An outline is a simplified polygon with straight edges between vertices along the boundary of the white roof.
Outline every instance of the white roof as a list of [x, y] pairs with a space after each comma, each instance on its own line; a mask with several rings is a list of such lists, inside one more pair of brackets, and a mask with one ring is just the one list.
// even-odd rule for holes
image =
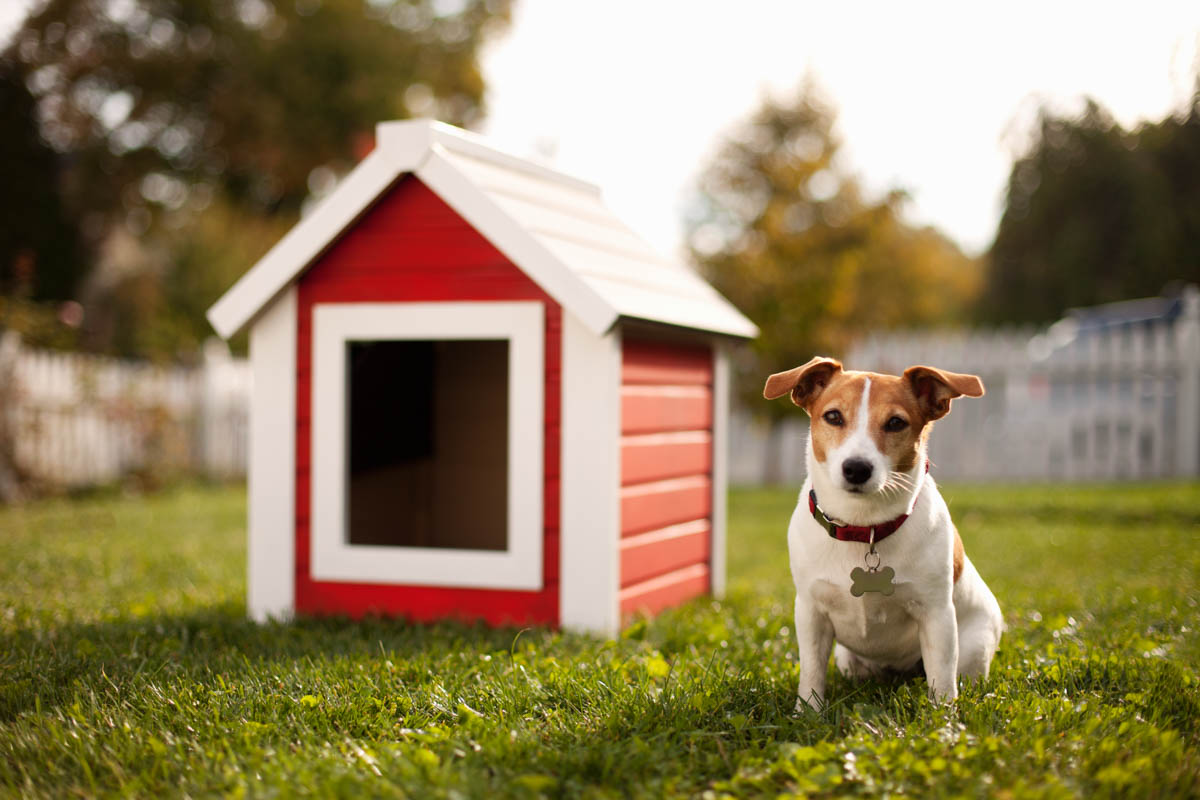
[[208, 319], [218, 333], [227, 339], [247, 326], [405, 172], [414, 174], [553, 298], [599, 335], [623, 316], [745, 338], [757, 336], [757, 328], [692, 269], [659, 256], [604, 205], [598, 187], [530, 161], [496, 150], [477, 135], [426, 119], [378, 124], [376, 149], [345, 177], [328, 197], [294, 227], [208, 311]]

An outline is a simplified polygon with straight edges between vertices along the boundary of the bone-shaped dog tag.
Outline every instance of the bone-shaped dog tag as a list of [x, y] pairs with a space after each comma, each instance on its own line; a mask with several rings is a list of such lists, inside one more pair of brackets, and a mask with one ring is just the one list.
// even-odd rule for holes
[[860, 597], [866, 592], [873, 592], [880, 593], [885, 596], [893, 595], [895, 588], [893, 581], [895, 573], [892, 567], [884, 567], [880, 570], [867, 570], [857, 567], [852, 570], [850, 576], [853, 582], [850, 591], [853, 596]]

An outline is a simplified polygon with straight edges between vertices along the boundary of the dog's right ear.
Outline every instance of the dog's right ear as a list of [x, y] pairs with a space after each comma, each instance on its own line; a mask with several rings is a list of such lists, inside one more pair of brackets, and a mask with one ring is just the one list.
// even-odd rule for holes
[[784, 372], [773, 374], [767, 379], [764, 390], [764, 398], [775, 399], [789, 393], [793, 403], [808, 410], [808, 405], [832, 380], [842, 369], [841, 363], [833, 359], [824, 357], [815, 357], [803, 365]]

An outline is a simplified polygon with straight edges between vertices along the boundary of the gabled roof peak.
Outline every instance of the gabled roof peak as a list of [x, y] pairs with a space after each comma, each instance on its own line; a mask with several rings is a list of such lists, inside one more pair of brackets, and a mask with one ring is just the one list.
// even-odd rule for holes
[[599, 335], [623, 316], [744, 338], [755, 336], [758, 329], [691, 269], [658, 256], [603, 204], [599, 187], [533, 160], [521, 158], [490, 145], [483, 137], [429, 119], [379, 123], [376, 148], [338, 184], [334, 191], [296, 225], [208, 311], [209, 322], [225, 339], [245, 328], [404, 174], [414, 174], [539, 286]]

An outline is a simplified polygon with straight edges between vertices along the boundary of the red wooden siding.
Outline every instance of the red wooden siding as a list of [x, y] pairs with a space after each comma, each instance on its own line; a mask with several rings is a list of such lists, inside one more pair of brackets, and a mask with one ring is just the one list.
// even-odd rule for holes
[[[483, 620], [492, 624], [554, 624], [558, 623], [561, 308], [419, 180], [409, 175], [396, 184], [301, 277], [298, 290], [296, 538], [296, 609], [300, 613], [362, 615], [377, 612], [422, 620], [450, 617]], [[361, 584], [312, 580], [310, 568], [310, 455], [312, 308], [317, 302], [491, 301], [538, 300], [545, 308], [545, 421], [543, 590], [528, 591]]]
[[709, 565], [705, 562], [691, 565], [651, 579], [622, 588], [620, 592], [620, 606], [624, 615], [640, 612], [655, 613], [664, 608], [678, 604], [707, 592], [710, 588], [710, 578]]
[[708, 518], [711, 513], [711, 483], [708, 474], [621, 487], [621, 503], [622, 537], [685, 522]]
[[712, 422], [712, 401], [711, 388], [706, 386], [652, 386], [624, 385], [622, 389], [622, 430], [625, 434], [676, 431], [710, 430]]
[[710, 473], [712, 465], [712, 438], [708, 431], [688, 431], [659, 434], [633, 435], [623, 437], [621, 477], [622, 483], [628, 485], [684, 476]]
[[653, 613], [710, 590], [712, 487], [712, 353], [709, 347], [626, 338], [623, 345], [622, 386], [620, 608], [623, 617], [638, 612]]
[[706, 518], [623, 538], [620, 544], [620, 557], [622, 584], [630, 585], [670, 571], [680, 564], [708, 562], [711, 552], [711, 525]]

